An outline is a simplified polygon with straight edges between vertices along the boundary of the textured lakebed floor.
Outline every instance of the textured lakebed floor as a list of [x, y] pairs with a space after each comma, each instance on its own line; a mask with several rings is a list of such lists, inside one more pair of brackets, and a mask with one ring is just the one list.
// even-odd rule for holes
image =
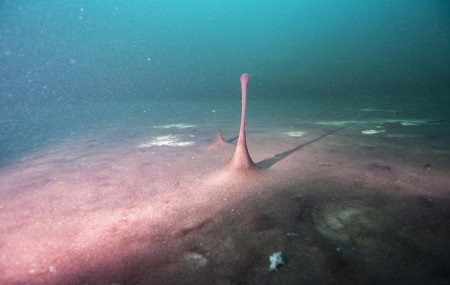
[[[249, 127], [247, 137], [250, 152], [254, 161], [264, 169], [261, 175], [239, 184], [232, 181], [217, 181], [217, 172], [226, 165], [234, 150], [232, 144], [229, 148], [205, 149], [215, 136], [216, 129], [209, 126], [182, 124], [136, 129], [113, 127], [89, 135], [74, 137], [31, 156], [22, 162], [3, 168], [0, 175], [0, 283], [5, 284], [447, 284], [450, 280], [450, 160], [449, 137], [445, 135], [445, 122], [416, 122], [409, 125], [398, 121], [372, 121], [364, 123], [350, 122], [331, 122], [257, 126]], [[282, 252], [285, 263], [275, 271], [269, 271], [269, 256], [278, 251]], [[237, 135], [235, 123], [223, 129], [225, 139], [234, 143]], [[377, 132], [372, 134], [362, 134], [368, 130]]]

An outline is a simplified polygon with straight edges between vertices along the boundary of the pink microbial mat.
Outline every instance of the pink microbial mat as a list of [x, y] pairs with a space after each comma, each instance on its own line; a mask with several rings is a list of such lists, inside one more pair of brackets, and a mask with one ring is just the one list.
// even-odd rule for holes
[[[20, 162], [3, 168], [0, 173], [0, 284], [396, 284], [443, 284], [449, 280], [450, 232], [450, 155], [448, 137], [443, 136], [436, 143], [436, 136], [424, 135], [423, 129], [441, 134], [439, 122], [425, 121], [413, 125], [400, 121], [328, 121], [318, 117], [294, 121], [276, 117], [270, 124], [258, 124], [257, 118], [247, 116], [247, 147], [253, 164], [244, 168], [227, 166], [235, 151], [239, 131], [238, 120], [214, 122], [186, 122], [136, 129], [137, 136], [120, 135], [132, 131], [134, 126], [109, 126], [87, 134], [72, 137], [43, 149]], [[269, 256], [280, 251], [284, 263], [271, 271]], [[220, 127], [224, 141], [220, 147], [210, 146]]]

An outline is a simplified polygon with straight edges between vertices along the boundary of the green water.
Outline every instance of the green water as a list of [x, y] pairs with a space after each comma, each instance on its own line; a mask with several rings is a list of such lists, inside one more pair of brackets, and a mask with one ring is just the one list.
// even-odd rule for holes
[[0, 1], [0, 165], [5, 166], [21, 160], [25, 156], [76, 134], [87, 134], [94, 129], [116, 123], [153, 125], [185, 121], [201, 121], [213, 124], [225, 120], [239, 120], [240, 96], [239, 76], [246, 71], [250, 74], [248, 124], [261, 122], [335, 119], [356, 120], [360, 109], [396, 110], [403, 117], [448, 121], [449, 108], [450, 10], [447, 1], [404, 0], [398, 1], [281, 1], [163, 1], [18, 1]]

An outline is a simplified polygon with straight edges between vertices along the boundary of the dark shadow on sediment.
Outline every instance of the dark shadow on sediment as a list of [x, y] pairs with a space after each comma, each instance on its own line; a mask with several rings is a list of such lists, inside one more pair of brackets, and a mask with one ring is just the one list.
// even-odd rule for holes
[[267, 169], [271, 167], [278, 162], [284, 159], [294, 152], [299, 150], [306, 146], [307, 146], [321, 140], [326, 137], [334, 134], [344, 129], [346, 127], [342, 127], [335, 130], [333, 130], [329, 132], [303, 144], [301, 144], [293, 148], [282, 153], [277, 154], [270, 158], [266, 159], [263, 160], [257, 163], [256, 164], [258, 168], [263, 169]]
[[224, 141], [226, 141], [226, 142], [231, 144], [232, 143], [235, 141], [238, 141], [236, 140], [240, 137], [238, 136], [236, 136], [232, 138]]

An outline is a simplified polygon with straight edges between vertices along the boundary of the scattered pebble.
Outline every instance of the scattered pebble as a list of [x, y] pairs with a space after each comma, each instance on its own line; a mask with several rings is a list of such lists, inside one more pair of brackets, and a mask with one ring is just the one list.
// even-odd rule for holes
[[284, 264], [282, 257], [282, 252], [275, 252], [269, 257], [270, 263], [269, 269], [270, 271], [277, 270], [277, 269], [280, 265]]
[[184, 259], [189, 262], [193, 269], [198, 269], [198, 268], [206, 266], [208, 262], [207, 258], [202, 254], [197, 252], [187, 252], [189, 253], [185, 254]]

